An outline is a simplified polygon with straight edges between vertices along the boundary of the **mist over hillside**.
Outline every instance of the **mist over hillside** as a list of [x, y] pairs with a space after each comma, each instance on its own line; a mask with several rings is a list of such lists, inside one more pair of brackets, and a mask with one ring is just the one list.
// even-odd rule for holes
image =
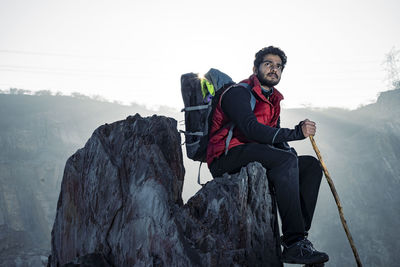
[[[2, 230], [0, 236], [0, 261], [10, 260], [38, 248], [42, 249], [37, 253], [45, 256], [50, 247], [50, 231], [53, 223], [62, 175], [66, 160], [79, 148], [83, 146], [94, 130], [100, 125], [123, 119], [138, 112], [142, 116], [150, 116], [154, 114], [169, 116], [181, 121], [183, 117], [181, 113], [166, 109], [152, 111], [138, 105], [127, 106], [81, 97], [44, 95], [0, 94], [0, 226]], [[400, 259], [398, 255], [400, 232], [397, 228], [397, 223], [400, 219], [400, 198], [398, 193], [400, 189], [400, 167], [398, 163], [400, 158], [400, 89], [383, 92], [376, 102], [353, 111], [338, 109], [287, 109], [282, 111], [282, 126], [291, 128], [303, 119], [308, 118], [317, 122], [317, 134], [315, 138], [335, 184], [343, 205], [346, 218], [362, 260], [365, 266], [395, 266]], [[328, 266], [354, 266], [354, 260], [340, 221], [335, 203], [327, 183], [323, 180], [320, 193], [310, 239], [315, 242], [317, 248], [327, 251], [331, 258]], [[183, 197], [185, 201], [201, 187], [197, 183], [198, 163], [188, 160], [184, 156], [186, 173]], [[310, 142], [305, 140], [291, 143], [299, 154], [314, 154]], [[207, 167], [203, 165], [201, 177], [203, 182], [210, 178]]]

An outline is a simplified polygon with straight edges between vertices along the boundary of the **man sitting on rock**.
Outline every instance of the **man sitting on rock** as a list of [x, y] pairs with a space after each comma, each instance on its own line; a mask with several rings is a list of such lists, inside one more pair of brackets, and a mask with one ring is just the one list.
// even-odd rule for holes
[[[280, 128], [280, 102], [284, 97], [274, 86], [278, 84], [287, 60], [285, 53], [277, 47], [270, 46], [260, 50], [255, 56], [253, 73], [247, 80], [241, 81], [251, 86], [247, 88], [239, 84], [231, 87], [222, 94], [213, 114], [210, 132], [210, 138], [207, 151], [207, 161], [212, 177], [218, 177], [225, 173], [235, 173], [251, 162], [260, 162], [266, 169], [269, 182], [273, 185], [281, 218], [283, 235], [281, 239], [284, 249], [282, 254], [283, 262], [290, 263], [307, 264], [320, 263], [328, 261], [328, 254], [316, 250], [307, 238], [311, 224], [317, 200], [322, 175], [322, 171], [318, 160], [311, 156], [297, 156], [296, 151], [287, 144], [288, 141], [301, 140], [316, 133], [316, 123], [306, 119], [292, 129]], [[226, 141], [231, 123], [235, 124], [232, 137], [226, 150]], [[250, 89], [256, 100], [254, 109], [252, 111]]]

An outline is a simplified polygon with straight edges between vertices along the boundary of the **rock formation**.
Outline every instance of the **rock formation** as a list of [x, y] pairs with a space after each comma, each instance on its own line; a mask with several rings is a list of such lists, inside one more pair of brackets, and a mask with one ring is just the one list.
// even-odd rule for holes
[[270, 194], [265, 170], [260, 163], [251, 163], [246, 167], [242, 168], [240, 172], [231, 176], [227, 174], [208, 183], [194, 196], [187, 203], [178, 217], [178, 221], [181, 225], [185, 237], [190, 240], [192, 245], [201, 256], [202, 262], [198, 265], [207, 266], [283, 266], [279, 260], [280, 252], [280, 244], [276, 238], [279, 234], [276, 209], [274, 199]]
[[271, 197], [264, 169], [257, 163], [250, 164], [237, 174], [218, 178], [208, 183], [184, 205], [181, 197], [184, 175], [180, 137], [176, 129], [176, 120], [158, 116], [143, 118], [137, 114], [124, 120], [101, 126], [93, 134], [84, 147], [69, 158], [66, 164], [57, 207], [57, 213], [52, 232], [52, 253], [49, 259], [49, 266], [251, 266], [282, 266], [279, 260], [280, 248], [277, 239], [277, 222], [275, 205]]

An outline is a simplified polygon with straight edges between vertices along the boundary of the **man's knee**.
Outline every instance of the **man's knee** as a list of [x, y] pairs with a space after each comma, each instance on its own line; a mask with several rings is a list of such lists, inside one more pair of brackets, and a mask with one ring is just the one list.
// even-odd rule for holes
[[297, 168], [298, 166], [298, 157], [294, 154], [290, 152], [285, 152], [283, 157], [282, 158], [282, 165], [284, 165], [289, 168]]
[[323, 171], [319, 160], [316, 158], [312, 156], [308, 155], [304, 156], [300, 156], [299, 159], [299, 165], [304, 165], [299, 167], [309, 173], [311, 172], [315, 175], [312, 175], [317, 179], [322, 179], [322, 177]]
[[[289, 152], [281, 152], [275, 156], [273, 167], [272, 165], [270, 169], [269, 169], [274, 175], [275, 176], [279, 177], [280, 180], [292, 180], [293, 179], [298, 180], [298, 175], [299, 171], [298, 166], [298, 159], [296, 155]], [[282, 177], [286, 177], [286, 179], [282, 179]]]
[[311, 164], [313, 169], [320, 174], [320, 177], [322, 177], [322, 171], [323, 171], [319, 160], [316, 158], [312, 156], [308, 156], [311, 157], [311, 162], [312, 162]]

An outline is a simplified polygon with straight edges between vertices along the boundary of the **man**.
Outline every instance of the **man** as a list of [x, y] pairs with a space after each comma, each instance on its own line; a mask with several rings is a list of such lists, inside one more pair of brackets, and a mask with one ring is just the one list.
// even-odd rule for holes
[[[251, 109], [249, 88], [238, 85], [230, 87], [221, 96], [217, 105], [212, 119], [209, 144], [207, 150], [207, 162], [213, 177], [217, 177], [226, 172], [231, 173], [238, 172], [240, 168], [254, 161], [259, 162], [266, 168], [269, 181], [274, 186], [279, 213], [281, 217], [283, 235], [281, 239], [284, 249], [282, 255], [283, 261], [289, 263], [307, 264], [328, 262], [328, 254], [315, 250], [312, 244], [307, 238], [315, 208], [322, 175], [322, 171], [318, 160], [311, 156], [297, 156], [296, 151], [287, 144], [288, 141], [301, 140], [316, 133], [316, 123], [306, 119], [298, 124], [294, 129], [280, 128], [280, 101], [284, 98], [274, 86], [278, 84], [287, 60], [285, 53], [278, 48], [270, 46], [260, 50], [255, 56], [253, 71], [253, 75], [241, 82], [248, 84], [256, 100], [254, 111]], [[236, 125], [226, 152], [226, 141], [231, 121]]]

